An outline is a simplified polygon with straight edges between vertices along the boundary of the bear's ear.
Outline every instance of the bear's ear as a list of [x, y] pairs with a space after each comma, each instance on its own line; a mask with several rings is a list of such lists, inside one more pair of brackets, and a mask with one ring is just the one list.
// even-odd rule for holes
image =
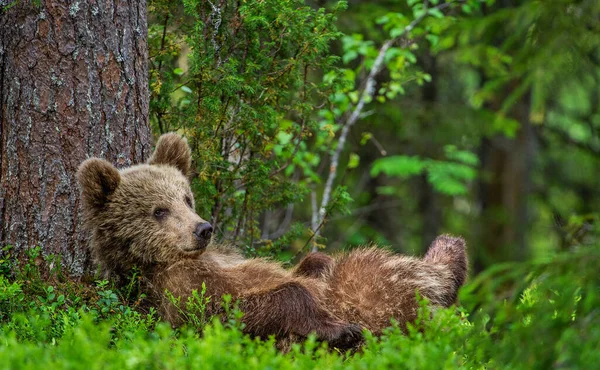
[[94, 208], [103, 206], [106, 202], [108, 197], [115, 191], [120, 182], [120, 175], [118, 170], [109, 162], [98, 158], [90, 158], [81, 164], [77, 172], [77, 179], [85, 206], [89, 208]]
[[175, 133], [168, 133], [161, 136], [158, 141], [155, 150], [148, 163], [152, 165], [163, 164], [173, 166], [177, 168], [188, 178], [190, 174], [191, 164], [191, 151], [186, 139]]

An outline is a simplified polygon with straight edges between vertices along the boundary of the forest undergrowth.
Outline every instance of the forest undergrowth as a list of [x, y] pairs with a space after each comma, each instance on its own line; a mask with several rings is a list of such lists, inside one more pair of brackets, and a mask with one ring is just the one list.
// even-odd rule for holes
[[[32, 368], [232, 368], [349, 369], [370, 368], [374, 369], [507, 368], [515, 369], [550, 368], [590, 369], [600, 362], [600, 330], [600, 278], [597, 272], [600, 259], [600, 248], [580, 248], [543, 263], [516, 263], [497, 265], [473, 278], [460, 292], [460, 306], [432, 311], [423, 300], [419, 318], [405, 333], [393, 325], [379, 338], [365, 332], [366, 342], [362, 349], [353, 353], [334, 352], [311, 336], [305, 343], [296, 345], [287, 353], [281, 353], [274, 347], [274, 340], [262, 341], [243, 335], [242, 313], [232, 307], [225, 322], [205, 317], [202, 308], [208, 298], [200, 292], [187, 303], [187, 326], [175, 329], [159, 319], [155, 309], [147, 304], [145, 296], [138, 291], [139, 276], [134, 272], [129, 283], [117, 288], [106, 280], [90, 282], [70, 281], [58, 268], [42, 269], [38, 266], [61, 266], [52, 258], [43, 258], [37, 249], [31, 250], [26, 261], [11, 260], [9, 248], [0, 262], [0, 368]], [[229, 306], [236, 306], [226, 297]]]

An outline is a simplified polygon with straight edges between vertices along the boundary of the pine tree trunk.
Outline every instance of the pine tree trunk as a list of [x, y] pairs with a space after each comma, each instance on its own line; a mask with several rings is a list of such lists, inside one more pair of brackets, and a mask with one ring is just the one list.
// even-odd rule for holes
[[106, 158], [118, 166], [127, 166], [144, 160], [150, 153], [151, 133], [148, 124], [147, 35], [146, 1], [119, 1], [32, 1], [18, 0], [7, 6], [0, 5], [0, 246], [13, 245], [12, 253], [21, 254], [27, 249], [40, 245], [43, 255], [61, 255], [63, 266], [74, 276], [80, 276], [89, 265], [85, 234], [82, 230], [78, 188], [74, 176], [78, 166], [86, 157], [97, 156]]

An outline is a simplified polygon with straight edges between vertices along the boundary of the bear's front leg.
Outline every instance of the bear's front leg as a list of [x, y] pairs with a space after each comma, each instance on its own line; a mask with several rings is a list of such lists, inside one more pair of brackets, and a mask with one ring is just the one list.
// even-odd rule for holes
[[304, 337], [314, 331], [319, 339], [328, 341], [331, 346], [342, 349], [352, 348], [358, 345], [362, 340], [361, 328], [357, 325], [345, 323], [337, 319], [317, 302], [310, 292], [298, 282], [288, 282], [268, 291], [240, 297], [240, 307], [244, 314], [242, 321], [247, 325], [244, 330], [250, 334], [265, 338], [270, 335], [274, 335], [279, 338], [294, 334]]

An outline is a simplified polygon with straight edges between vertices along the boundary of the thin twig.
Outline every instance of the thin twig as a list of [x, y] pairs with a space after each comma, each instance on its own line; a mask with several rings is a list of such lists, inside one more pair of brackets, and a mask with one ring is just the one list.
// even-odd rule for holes
[[[160, 48], [158, 55], [161, 55], [164, 51], [167, 30], [169, 18], [169, 14], [168, 12], [166, 13], [164, 22]], [[159, 76], [162, 68], [162, 62], [163, 62], [162, 58], [159, 62], [158, 68], [157, 68]]]
[[315, 242], [311, 251], [314, 252], [318, 251], [318, 247], [316, 244], [316, 238], [318, 235], [318, 233], [324, 224], [325, 219], [324, 217], [320, 224], [316, 227], [316, 230], [312, 233], [311, 237], [307, 240], [303, 247], [295, 254], [294, 258], [303, 251], [304, 251], [307, 246], [308, 246], [310, 242], [314, 240]]
[[218, 43], [216, 39], [217, 38], [222, 21], [221, 8], [214, 5], [212, 1], [208, 0], [208, 2], [212, 8], [212, 12], [209, 16], [209, 18], [214, 27], [213, 33], [211, 38], [211, 42], [213, 46], [215, 54], [217, 57], [217, 69], [221, 66], [222, 62], [220, 52], [221, 47]]
[[380, 153], [380, 155], [385, 156], [387, 155], [387, 152], [383, 146], [375, 137], [376, 136], [372, 134], [370, 137], [370, 139], [375, 146], [376, 146]]
[[[311, 230], [313, 230], [313, 235], [311, 235], [311, 239], [308, 241], [312, 240], [312, 237], [318, 228], [318, 217], [317, 198], [316, 191], [312, 189], [311, 194], [311, 204], [312, 208], [311, 219]], [[312, 252], [314, 252], [318, 251], [318, 247], [317, 247], [316, 243], [313, 243]]]

